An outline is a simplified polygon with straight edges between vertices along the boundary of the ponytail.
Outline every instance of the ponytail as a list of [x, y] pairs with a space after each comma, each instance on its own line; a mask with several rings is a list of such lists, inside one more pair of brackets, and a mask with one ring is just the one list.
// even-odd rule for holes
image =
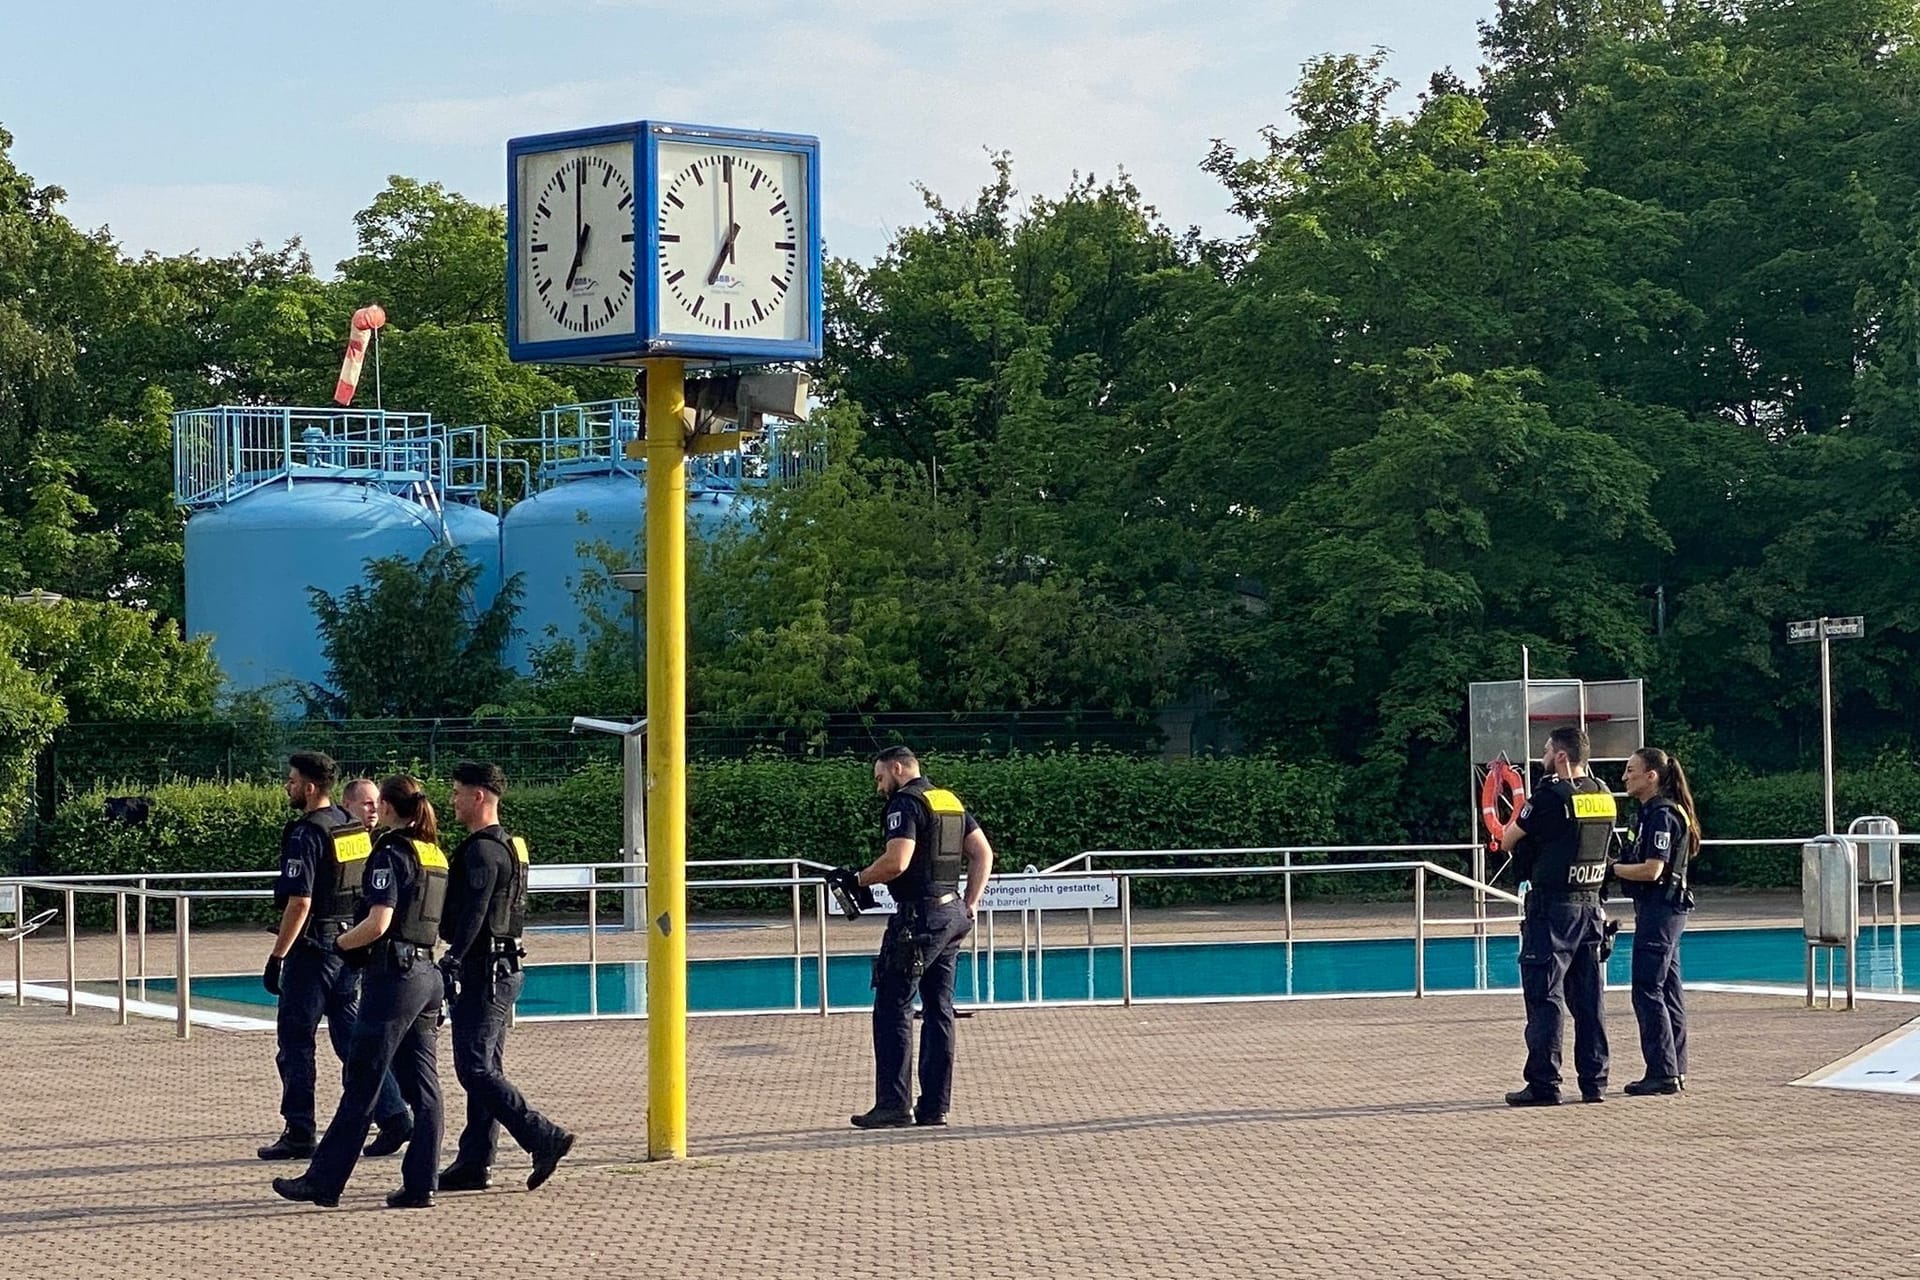
[[433, 807], [416, 779], [403, 773], [387, 777], [379, 786], [380, 799], [390, 807], [403, 822], [402, 830], [411, 838], [437, 842], [438, 834], [437, 818]]
[[1644, 747], [1634, 753], [1646, 768], [1659, 778], [1659, 795], [1681, 810], [1687, 821], [1688, 859], [1698, 855], [1701, 845], [1701, 833], [1694, 798], [1685, 770], [1677, 758], [1658, 748]]

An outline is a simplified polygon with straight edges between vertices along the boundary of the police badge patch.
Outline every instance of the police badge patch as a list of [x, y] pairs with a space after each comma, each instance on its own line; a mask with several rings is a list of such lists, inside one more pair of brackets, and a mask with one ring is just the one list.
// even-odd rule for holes
[[373, 872], [370, 878], [370, 889], [377, 891], [386, 891], [392, 886], [392, 872], [387, 869], [381, 869]]
[[288, 859], [284, 865], [284, 876], [290, 880], [297, 880], [303, 878], [304, 870], [304, 864], [296, 859]]
[[904, 816], [901, 812], [896, 811], [888, 815], [887, 824], [887, 830], [890, 832], [897, 830], [901, 824]]
[[1655, 834], [1653, 841], [1655, 849], [1665, 851], [1671, 848], [1671, 833], [1663, 831]]

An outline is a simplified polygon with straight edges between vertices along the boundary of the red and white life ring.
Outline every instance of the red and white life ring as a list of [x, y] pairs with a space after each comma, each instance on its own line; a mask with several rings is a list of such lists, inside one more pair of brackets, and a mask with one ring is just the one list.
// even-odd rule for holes
[[[1490, 847], [1497, 850], [1505, 831], [1526, 803], [1525, 778], [1504, 756], [1489, 763], [1480, 794], [1483, 822], [1489, 834]], [[1505, 817], [1500, 813], [1504, 804]]]

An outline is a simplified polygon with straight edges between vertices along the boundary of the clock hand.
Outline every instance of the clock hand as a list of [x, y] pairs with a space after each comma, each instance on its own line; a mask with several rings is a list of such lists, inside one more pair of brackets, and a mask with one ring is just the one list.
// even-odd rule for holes
[[575, 277], [582, 263], [586, 244], [590, 235], [591, 224], [583, 224], [578, 235], [575, 252], [565, 284], [565, 288], [572, 289]]
[[714, 264], [707, 277], [706, 282], [709, 286], [715, 284], [721, 269], [731, 257], [734, 244], [740, 229], [739, 224], [733, 223], [722, 243]]
[[576, 161], [576, 248], [565, 284], [565, 288], [572, 289], [578, 269], [581, 264], [586, 235], [582, 219], [582, 202], [585, 173], [585, 161], [583, 157]]
[[739, 230], [734, 211], [734, 192], [733, 175], [730, 156], [725, 156], [723, 160], [724, 175], [727, 192], [728, 208], [728, 222], [731, 229], [727, 241], [727, 258], [730, 263], [736, 261], [733, 246]]

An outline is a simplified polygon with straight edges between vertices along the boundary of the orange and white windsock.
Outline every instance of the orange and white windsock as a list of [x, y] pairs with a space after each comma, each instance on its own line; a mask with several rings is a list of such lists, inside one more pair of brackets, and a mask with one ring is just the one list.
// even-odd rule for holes
[[334, 394], [335, 403], [344, 406], [349, 405], [357, 388], [367, 347], [374, 331], [382, 327], [387, 320], [383, 308], [376, 304], [357, 309], [352, 316], [348, 343]]

